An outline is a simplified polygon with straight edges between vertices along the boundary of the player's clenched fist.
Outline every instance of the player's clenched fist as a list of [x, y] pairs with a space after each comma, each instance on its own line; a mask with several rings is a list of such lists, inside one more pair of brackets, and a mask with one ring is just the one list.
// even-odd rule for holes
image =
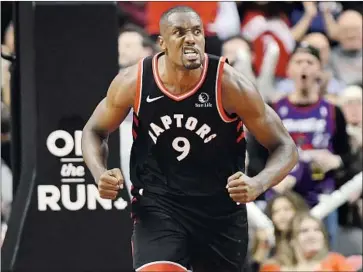
[[249, 177], [241, 172], [238, 172], [228, 178], [227, 190], [231, 198], [236, 202], [243, 203], [247, 203], [255, 200], [263, 191], [263, 187], [261, 183], [254, 179]]
[[115, 199], [118, 193], [118, 190], [123, 188], [124, 180], [124, 179], [121, 173], [120, 169], [114, 168], [115, 169], [108, 170], [103, 173], [100, 177], [98, 183], [98, 187], [99, 193], [101, 198], [108, 199]]

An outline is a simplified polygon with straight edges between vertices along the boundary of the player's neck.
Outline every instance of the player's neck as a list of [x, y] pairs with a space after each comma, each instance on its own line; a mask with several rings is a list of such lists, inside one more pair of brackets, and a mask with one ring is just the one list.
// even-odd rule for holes
[[198, 69], [190, 70], [183, 68], [178, 67], [167, 59], [165, 56], [160, 56], [158, 63], [158, 72], [161, 79], [164, 85], [168, 86], [168, 89], [172, 92], [176, 94], [182, 94], [183, 92], [187, 92], [198, 84], [203, 70], [202, 67]]
[[296, 104], [312, 104], [316, 103], [319, 99], [319, 94], [316, 92], [311, 91], [307, 90], [297, 90], [290, 95], [289, 96], [290, 101]]

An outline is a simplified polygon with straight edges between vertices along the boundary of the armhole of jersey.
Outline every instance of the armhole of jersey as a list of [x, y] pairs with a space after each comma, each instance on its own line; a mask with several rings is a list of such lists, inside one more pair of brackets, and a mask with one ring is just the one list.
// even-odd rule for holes
[[139, 114], [141, 102], [142, 90], [143, 68], [143, 64], [144, 58], [139, 61], [138, 66], [137, 77], [136, 88], [135, 99], [133, 109], [134, 109], [134, 113], [138, 116]]
[[238, 117], [233, 118], [229, 117], [225, 110], [224, 110], [222, 102], [222, 78], [224, 65], [226, 61], [226, 57], [221, 57], [218, 64], [215, 89], [216, 95], [215, 93], [217, 109], [219, 114], [221, 118], [224, 122], [229, 123], [233, 122], [238, 119], [236, 118]]

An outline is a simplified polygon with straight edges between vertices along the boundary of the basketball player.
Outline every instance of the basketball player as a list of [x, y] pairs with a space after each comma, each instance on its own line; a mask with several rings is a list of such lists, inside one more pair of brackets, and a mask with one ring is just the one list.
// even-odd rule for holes
[[[162, 15], [160, 22], [160, 33], [159, 42], [162, 52], [142, 60], [136, 65], [122, 70], [111, 83], [106, 98], [101, 101], [83, 130], [82, 147], [84, 158], [97, 183], [101, 197], [114, 199], [123, 184], [123, 177], [119, 169], [106, 170], [108, 134], [117, 129], [132, 107], [134, 111], [133, 135], [134, 141], [131, 152], [130, 173], [132, 183], [134, 230], [132, 237], [134, 268], [138, 271], [188, 271], [241, 271], [246, 254], [248, 241], [246, 208], [244, 204], [251, 201], [284, 178], [297, 162], [297, 151], [294, 143], [274, 111], [264, 103], [254, 84], [227, 64], [226, 59], [204, 54], [205, 43], [203, 26], [199, 16], [193, 9], [186, 7], [174, 7]], [[270, 150], [270, 157], [265, 169], [252, 179], [243, 174], [244, 167], [241, 158], [245, 153], [243, 123], [260, 143]]]

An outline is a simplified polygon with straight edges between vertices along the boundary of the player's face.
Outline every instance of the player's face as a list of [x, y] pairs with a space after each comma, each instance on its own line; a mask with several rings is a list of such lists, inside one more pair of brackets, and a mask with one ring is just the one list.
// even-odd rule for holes
[[168, 57], [176, 66], [183, 67], [186, 69], [191, 70], [201, 67], [204, 58], [205, 46], [205, 40], [202, 22], [201, 22], [199, 17], [194, 12], [181, 12], [179, 13], [175, 13], [169, 16], [169, 24], [166, 29], [164, 34], [160, 41], [160, 45]]

